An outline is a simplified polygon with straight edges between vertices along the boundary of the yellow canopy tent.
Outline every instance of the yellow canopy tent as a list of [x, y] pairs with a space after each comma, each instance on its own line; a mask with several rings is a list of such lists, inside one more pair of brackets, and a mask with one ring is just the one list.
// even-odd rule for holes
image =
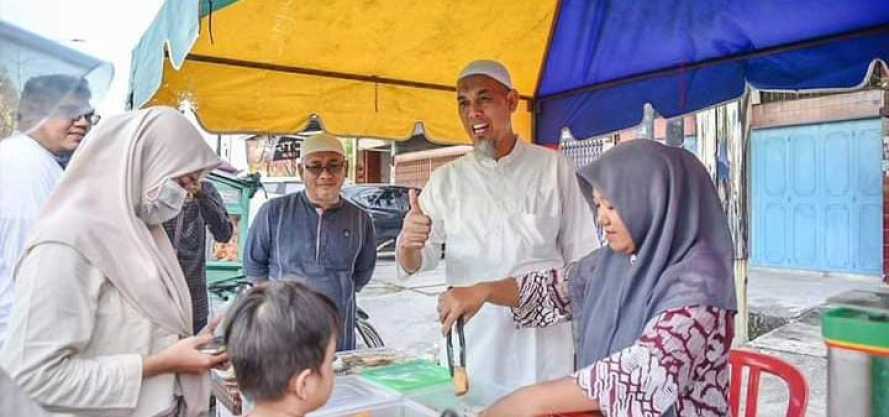
[[[134, 75], [133, 106], [176, 105], [185, 98], [192, 102], [200, 122], [209, 131], [220, 133], [293, 133], [304, 128], [312, 115], [318, 115], [326, 131], [343, 136], [375, 137], [402, 140], [411, 137], [417, 123], [422, 123], [426, 136], [441, 144], [468, 143], [456, 111], [455, 83], [458, 72], [472, 60], [484, 58], [499, 60], [510, 69], [513, 81], [523, 100], [513, 119], [514, 128], [525, 140], [532, 137], [530, 97], [534, 97], [557, 7], [556, 0], [460, 2], [442, 1], [352, 1], [232, 0], [200, 3], [200, 26], [192, 33], [181, 34], [188, 15], [197, 15], [198, 2], [167, 2], [134, 53]], [[159, 40], [168, 44], [167, 59], [157, 59]], [[151, 70], [163, 76], [145, 83], [154, 77]], [[159, 82], [155, 92], [149, 92]]]

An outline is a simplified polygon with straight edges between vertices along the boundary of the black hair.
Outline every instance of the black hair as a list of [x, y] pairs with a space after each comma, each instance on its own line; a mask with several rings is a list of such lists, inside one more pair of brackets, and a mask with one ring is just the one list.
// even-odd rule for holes
[[307, 369], [320, 372], [330, 342], [335, 340], [340, 331], [340, 322], [335, 305], [328, 297], [313, 291], [303, 284], [293, 281], [271, 281], [257, 285], [239, 296], [228, 311], [225, 326], [225, 341], [240, 389], [249, 397], [257, 401], [274, 401], [283, 397], [292, 377]]

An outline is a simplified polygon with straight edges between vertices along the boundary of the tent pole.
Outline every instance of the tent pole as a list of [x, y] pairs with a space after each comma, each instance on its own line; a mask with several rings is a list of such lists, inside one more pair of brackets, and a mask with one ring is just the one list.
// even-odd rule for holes
[[882, 131], [883, 135], [882, 140], [883, 151], [882, 160], [883, 182], [883, 216], [884, 220], [883, 229], [883, 234], [884, 238], [882, 247], [883, 251], [882, 277], [885, 284], [889, 285], [889, 241], [885, 237], [889, 228], [886, 218], [889, 213], [889, 75], [884, 70], [882, 75], [884, 81], [879, 84], [883, 91], [882, 105], [880, 113], [882, 120]]
[[[735, 246], [733, 263], [738, 310], [735, 320], [734, 344], [738, 345], [747, 342], [749, 315], [747, 298], [748, 268], [747, 243], [748, 237], [749, 208], [747, 202], [748, 161], [749, 125], [749, 95], [745, 94], [740, 100], [698, 112], [696, 119], [700, 158], [710, 174], [720, 196], [729, 221], [729, 225]], [[720, 148], [724, 150], [722, 163], [727, 165], [720, 169]]]
[[734, 344], [739, 345], [748, 341], [749, 308], [748, 299], [748, 278], [749, 256], [748, 252], [750, 213], [750, 207], [748, 203], [749, 179], [749, 157], [752, 109], [749, 91], [738, 100], [727, 105], [727, 151], [729, 163], [729, 186], [726, 194], [729, 222], [735, 246], [734, 268], [738, 310], [735, 321], [735, 333]]

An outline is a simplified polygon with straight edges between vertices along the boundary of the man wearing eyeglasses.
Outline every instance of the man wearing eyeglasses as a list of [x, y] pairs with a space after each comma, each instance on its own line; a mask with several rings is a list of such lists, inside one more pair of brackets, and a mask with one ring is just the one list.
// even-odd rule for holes
[[319, 134], [308, 138], [302, 143], [299, 171], [305, 185], [305, 190], [271, 200], [259, 210], [250, 228], [243, 261], [245, 272], [252, 282], [268, 280], [297, 280], [333, 299], [344, 323], [337, 345], [337, 351], [355, 349], [355, 326], [356, 306], [355, 295], [370, 281], [376, 262], [376, 253], [374, 231], [370, 216], [358, 207], [342, 198], [340, 193], [346, 176], [347, 164], [343, 147], [338, 138], [325, 134]]
[[83, 78], [65, 75], [45, 75], [31, 78], [25, 83], [18, 106], [16, 133], [0, 141], [0, 346], [3, 342], [14, 299], [12, 275], [15, 264], [23, 249], [29, 231], [49, 195], [53, 190], [68, 160], [98, 118], [90, 106], [91, 95], [88, 84]]
[[100, 118], [91, 107], [89, 102], [91, 97], [90, 91], [84, 79], [65, 75], [49, 75], [31, 78], [25, 85], [19, 105], [17, 131], [24, 132], [52, 155], [64, 170], [72, 154], [80, 144], [93, 125], [99, 122]]

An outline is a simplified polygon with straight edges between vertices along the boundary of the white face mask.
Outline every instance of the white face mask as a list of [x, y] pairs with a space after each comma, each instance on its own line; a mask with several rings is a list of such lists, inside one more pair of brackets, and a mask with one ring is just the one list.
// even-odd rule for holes
[[177, 216], [181, 210], [188, 194], [186, 190], [175, 181], [168, 178], [157, 187], [146, 194], [137, 214], [147, 225], [159, 225]]

